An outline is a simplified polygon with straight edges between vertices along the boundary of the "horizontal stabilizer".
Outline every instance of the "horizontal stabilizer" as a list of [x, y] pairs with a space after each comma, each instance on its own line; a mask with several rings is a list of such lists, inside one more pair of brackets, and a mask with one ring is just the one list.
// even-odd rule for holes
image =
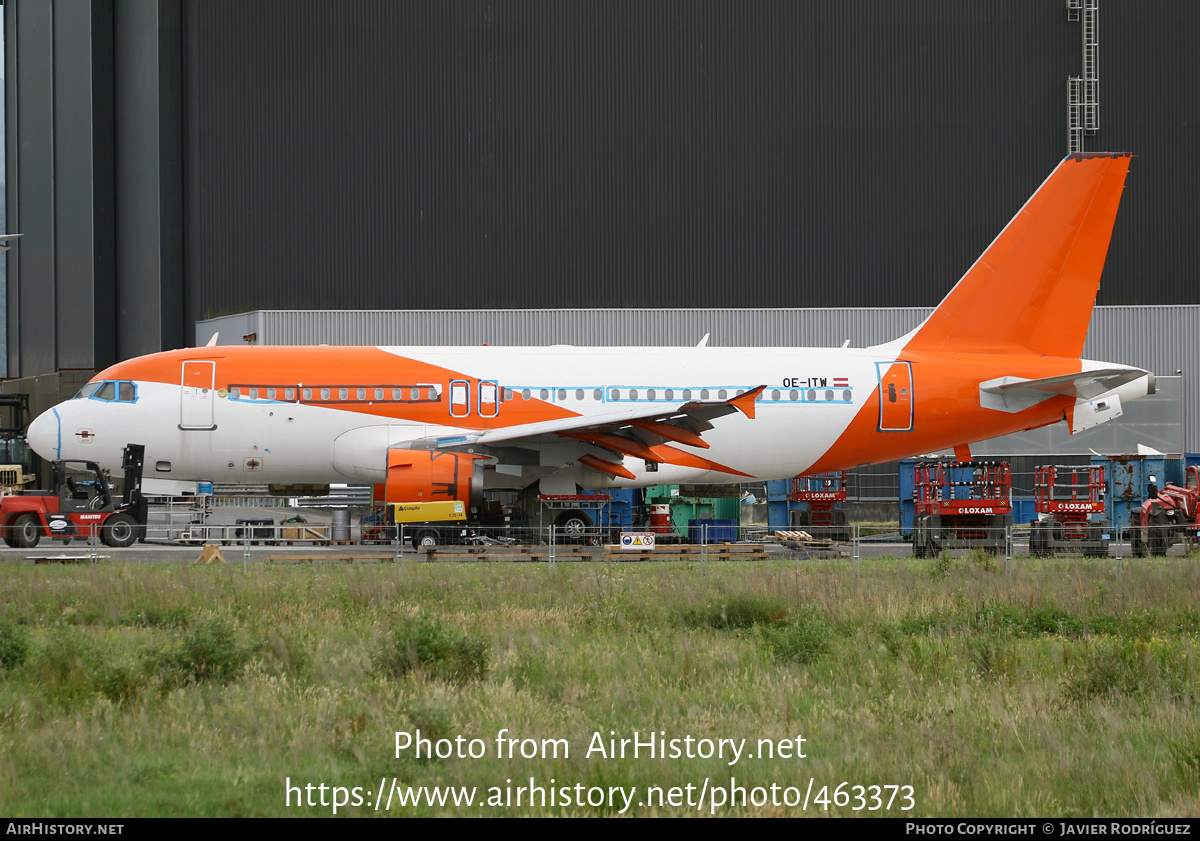
[[1070, 396], [1079, 401], [1088, 401], [1147, 375], [1145, 371], [1131, 368], [1108, 368], [1039, 379], [1005, 376], [980, 383], [980, 405], [984, 408], [1013, 413], [1021, 411], [1056, 395]]

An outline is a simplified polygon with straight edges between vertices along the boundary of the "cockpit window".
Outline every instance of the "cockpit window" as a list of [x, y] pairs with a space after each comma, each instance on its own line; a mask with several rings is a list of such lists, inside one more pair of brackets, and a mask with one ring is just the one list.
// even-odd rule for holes
[[132, 403], [137, 401], [137, 389], [135, 383], [128, 381], [105, 381], [101, 383], [90, 383], [82, 389], [75, 397], [80, 398], [87, 398], [109, 402], [123, 402]]

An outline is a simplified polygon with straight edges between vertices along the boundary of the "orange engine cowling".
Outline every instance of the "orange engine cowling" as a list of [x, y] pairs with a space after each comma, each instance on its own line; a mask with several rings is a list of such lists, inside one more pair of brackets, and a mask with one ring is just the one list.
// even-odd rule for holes
[[483, 455], [432, 450], [389, 449], [384, 503], [447, 501], [459, 499], [475, 509], [481, 505], [483, 482]]

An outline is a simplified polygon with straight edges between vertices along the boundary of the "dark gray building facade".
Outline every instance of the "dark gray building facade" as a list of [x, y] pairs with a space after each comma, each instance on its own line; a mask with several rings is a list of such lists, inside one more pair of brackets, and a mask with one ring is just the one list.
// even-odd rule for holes
[[[7, 0], [8, 220], [26, 235], [9, 256], [9, 372], [26, 376], [86, 366], [192, 342], [194, 321], [255, 309], [629, 308], [934, 306], [1068, 150], [1068, 78], [1083, 70], [1082, 27], [1061, 0], [1012, 3], [750, 0], [478, 0], [317, 2], [313, 0]], [[1199, 67], [1200, 3], [1080, 0], [1098, 6], [1100, 127], [1085, 148], [1136, 153], [1098, 301], [1115, 305], [1200, 303], [1190, 250], [1200, 178], [1196, 116], [1187, 111]]]

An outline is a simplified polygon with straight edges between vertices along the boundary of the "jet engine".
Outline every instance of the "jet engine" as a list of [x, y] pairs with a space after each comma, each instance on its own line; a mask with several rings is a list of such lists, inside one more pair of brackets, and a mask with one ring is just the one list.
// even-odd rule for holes
[[387, 472], [385, 492], [385, 503], [446, 501], [461, 500], [476, 509], [482, 506], [484, 455], [436, 450], [415, 450], [394, 448], [387, 451]]

